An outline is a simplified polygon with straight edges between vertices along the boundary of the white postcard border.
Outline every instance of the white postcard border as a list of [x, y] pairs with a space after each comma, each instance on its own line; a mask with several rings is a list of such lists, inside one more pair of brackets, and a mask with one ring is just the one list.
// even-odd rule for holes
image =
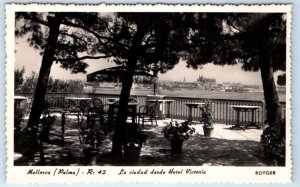
[[[69, 5], [57, 4], [7, 4], [6, 7], [6, 71], [6, 130], [7, 142], [6, 146], [7, 150], [7, 171], [6, 175], [8, 183], [20, 183], [24, 184], [33, 183], [39, 184], [52, 183], [80, 183], [105, 182], [129, 182], [138, 183], [142, 182], [169, 183], [190, 183], [209, 182], [250, 183], [290, 183], [292, 174], [291, 141], [291, 58], [291, 23], [292, 17], [291, 13], [292, 5], [194, 5], [190, 6], [182, 5], [164, 5], [160, 4], [152, 5], [108, 5], [104, 4], [98, 5], [77, 5], [73, 4]], [[287, 18], [287, 80], [286, 102], [287, 110], [286, 119], [287, 125], [286, 129], [287, 137], [286, 167], [240, 167], [218, 166], [158, 166], [154, 167], [142, 166], [136, 166], [132, 167], [128, 166], [121, 167], [111, 166], [82, 166], [78, 167], [68, 166], [14, 166], [13, 161], [14, 156], [13, 149], [13, 130], [12, 126], [13, 122], [14, 68], [14, 13], [17, 11], [71, 11], [75, 12], [88, 11], [92, 12], [101, 10], [107, 12], [138, 12], [143, 11], [154, 12], [186, 12], [184, 11], [196, 12], [287, 12]], [[33, 175], [27, 174], [31, 169], [49, 172], [51, 174], [39, 175]], [[78, 175], [73, 175], [57, 174], [61, 169], [65, 170], [74, 171]], [[130, 171], [137, 170], [145, 171], [147, 169], [147, 174], [130, 174]], [[191, 169], [199, 172], [201, 174], [185, 174], [186, 169]], [[163, 170], [166, 174], [149, 174], [153, 169], [159, 171]], [[172, 169], [182, 171], [182, 174], [167, 174]], [[257, 172], [267, 171], [274, 172], [274, 175], [262, 175]], [[96, 174], [91, 175], [87, 174], [91, 168]], [[106, 170], [105, 174], [97, 174], [101, 170]], [[120, 174], [123, 168], [127, 174]]]

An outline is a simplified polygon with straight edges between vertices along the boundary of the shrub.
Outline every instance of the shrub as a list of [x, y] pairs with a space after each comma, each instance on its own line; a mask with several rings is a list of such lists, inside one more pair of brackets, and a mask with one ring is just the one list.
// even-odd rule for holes
[[190, 136], [195, 132], [195, 128], [191, 127], [188, 122], [189, 121], [185, 121], [181, 123], [179, 123], [176, 121], [174, 122], [172, 121], [166, 125], [161, 132], [165, 135], [163, 136], [169, 140], [185, 140], [189, 139]]
[[282, 128], [281, 132], [283, 132], [279, 135], [273, 131], [271, 127], [269, 127], [265, 128], [262, 135], [261, 136], [261, 142], [263, 145], [264, 151], [264, 155], [267, 162], [267, 164], [275, 166], [285, 166], [285, 156], [286, 152], [285, 151], [286, 147], [285, 130], [285, 121], [283, 121], [282, 124]]
[[213, 128], [213, 124], [214, 122], [212, 116], [212, 109], [210, 104], [208, 103], [207, 102], [204, 106], [204, 107], [199, 108], [201, 109], [201, 115], [200, 122], [203, 123], [204, 126], [208, 128]]

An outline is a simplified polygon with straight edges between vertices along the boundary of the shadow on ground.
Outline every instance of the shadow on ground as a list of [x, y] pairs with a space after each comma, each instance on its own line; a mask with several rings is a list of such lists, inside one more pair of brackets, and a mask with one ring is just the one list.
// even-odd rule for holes
[[[144, 130], [148, 137], [147, 143], [143, 146], [141, 151], [140, 160], [136, 165], [147, 166], [178, 166], [182, 165], [205, 166], [264, 166], [262, 147], [260, 143], [256, 141], [244, 140], [231, 140], [215, 138], [208, 138], [198, 133], [194, 135], [188, 140], [184, 142], [182, 154], [171, 154], [170, 142], [164, 138], [161, 132], [162, 128], [161, 126], [155, 126], [145, 125]], [[65, 140], [63, 147], [59, 135], [61, 131], [59, 123], [55, 124], [55, 128], [50, 132], [53, 134], [48, 142], [43, 143], [46, 163], [42, 165], [61, 166], [80, 166], [84, 165], [83, 145], [80, 144], [77, 127], [74, 124], [77, 124], [76, 118], [67, 118], [66, 124], [71, 124], [73, 125], [66, 125]], [[115, 166], [122, 165], [126, 165], [120, 160], [116, 160], [111, 158], [110, 152], [112, 145], [111, 141], [112, 137], [112, 133], [108, 135], [102, 144], [99, 155], [97, 157], [96, 165], [111, 165]], [[40, 165], [38, 155], [31, 165]], [[15, 165], [24, 165], [20, 159], [16, 158], [15, 161]]]

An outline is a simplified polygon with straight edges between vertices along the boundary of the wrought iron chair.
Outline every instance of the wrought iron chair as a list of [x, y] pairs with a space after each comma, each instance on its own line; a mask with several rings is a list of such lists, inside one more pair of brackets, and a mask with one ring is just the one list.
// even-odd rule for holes
[[79, 137], [81, 144], [91, 147], [91, 146], [95, 146], [95, 147], [99, 146], [105, 134], [102, 129], [103, 121], [104, 121], [102, 108], [100, 107], [92, 107], [88, 109], [87, 118], [87, 124], [85, 127], [81, 126], [80, 125], [79, 132]]
[[128, 100], [129, 104], [131, 102], [135, 103], [133, 102], [137, 103], [137, 99], [135, 98], [129, 98], [129, 102]]
[[109, 120], [107, 120], [110, 131], [111, 130], [113, 129], [116, 121], [116, 117], [117, 115], [119, 102], [114, 102], [114, 103], [109, 105], [108, 112], [108, 117], [107, 119]]
[[79, 112], [77, 109], [78, 113], [77, 111], [77, 116], [79, 127], [80, 128], [84, 127], [83, 126], [84, 121], [86, 121], [86, 127], [88, 124], [88, 115], [89, 107], [87, 102], [83, 100], [82, 99], [79, 103]]
[[98, 126], [100, 128], [104, 121], [103, 111], [101, 107], [91, 107], [90, 109], [89, 107], [87, 119], [88, 126]]
[[[135, 110], [132, 108], [128, 108], [127, 110], [127, 114], [128, 118], [133, 122], [131, 123], [135, 123], [135, 121], [134, 121], [132, 116], [137, 114], [132, 114], [135, 113], [136, 113], [136, 108]], [[129, 103], [137, 103], [137, 102], [136, 98], [129, 98], [128, 104]]]
[[144, 127], [144, 123], [147, 122], [151, 122], [151, 125], [153, 125], [153, 122], [154, 120], [157, 127], [157, 117], [158, 117], [156, 113], [156, 108], [158, 104], [158, 102], [155, 102], [150, 105], [148, 106], [140, 106], [139, 109], [137, 116], [138, 116], [138, 125], [140, 125], [140, 120], [143, 128]]
[[101, 111], [103, 115], [104, 119], [107, 119], [108, 115], [108, 110], [109, 106], [108, 104], [104, 104], [101, 99], [95, 98], [94, 98], [92, 102], [93, 107], [97, 107], [101, 109], [103, 111]]
[[103, 107], [104, 104], [103, 104], [102, 100], [98, 99], [99, 98], [94, 98], [92, 101], [93, 107]]

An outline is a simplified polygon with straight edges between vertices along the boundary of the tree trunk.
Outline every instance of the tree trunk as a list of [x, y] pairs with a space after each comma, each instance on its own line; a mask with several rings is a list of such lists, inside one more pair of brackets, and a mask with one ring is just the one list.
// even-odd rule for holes
[[271, 49], [269, 45], [261, 45], [260, 50], [259, 48], [260, 56], [260, 68], [263, 86], [264, 92], [264, 96], [266, 105], [267, 115], [267, 121], [269, 125], [277, 135], [279, 135], [282, 128], [281, 125], [282, 125], [281, 120], [281, 107], [279, 101], [279, 99], [274, 80], [274, 75], [272, 63], [272, 58]]
[[31, 110], [28, 125], [26, 126], [36, 129], [37, 126], [39, 122], [40, 118], [44, 105], [44, 101], [48, 82], [52, 64], [53, 64], [54, 57], [56, 45], [59, 33], [60, 19], [56, 17], [54, 18], [48, 18], [49, 28], [49, 35], [42, 60], [41, 68], [40, 68], [38, 80], [36, 87], [36, 89], [34, 95], [33, 104]]
[[113, 138], [112, 152], [112, 156], [115, 158], [122, 158], [123, 154], [122, 153], [122, 146], [124, 142], [124, 138], [125, 132], [124, 130], [126, 126], [127, 114], [128, 100], [129, 102], [130, 93], [133, 81], [133, 78], [134, 72], [137, 67], [137, 63], [138, 57], [141, 53], [140, 52], [140, 46], [142, 42], [144, 35], [144, 30], [143, 25], [141, 25], [137, 24], [137, 31], [133, 38], [132, 46], [130, 50], [129, 51], [128, 58], [125, 75], [122, 80], [122, 87], [119, 104], [119, 108], [116, 121]]
[[156, 95], [157, 94], [157, 90], [158, 78], [158, 70], [154, 70], [156, 71], [153, 71], [153, 79], [152, 77], [153, 81], [153, 95]]
[[132, 62], [128, 63], [134, 65], [132, 66], [127, 66], [125, 75], [122, 80], [122, 88], [119, 102], [119, 106], [114, 132], [113, 139], [112, 152], [112, 156], [119, 159], [122, 158], [122, 148], [124, 137], [126, 124], [127, 118], [127, 110], [130, 93], [133, 81], [133, 75], [135, 68], [135, 66], [136, 62]]

